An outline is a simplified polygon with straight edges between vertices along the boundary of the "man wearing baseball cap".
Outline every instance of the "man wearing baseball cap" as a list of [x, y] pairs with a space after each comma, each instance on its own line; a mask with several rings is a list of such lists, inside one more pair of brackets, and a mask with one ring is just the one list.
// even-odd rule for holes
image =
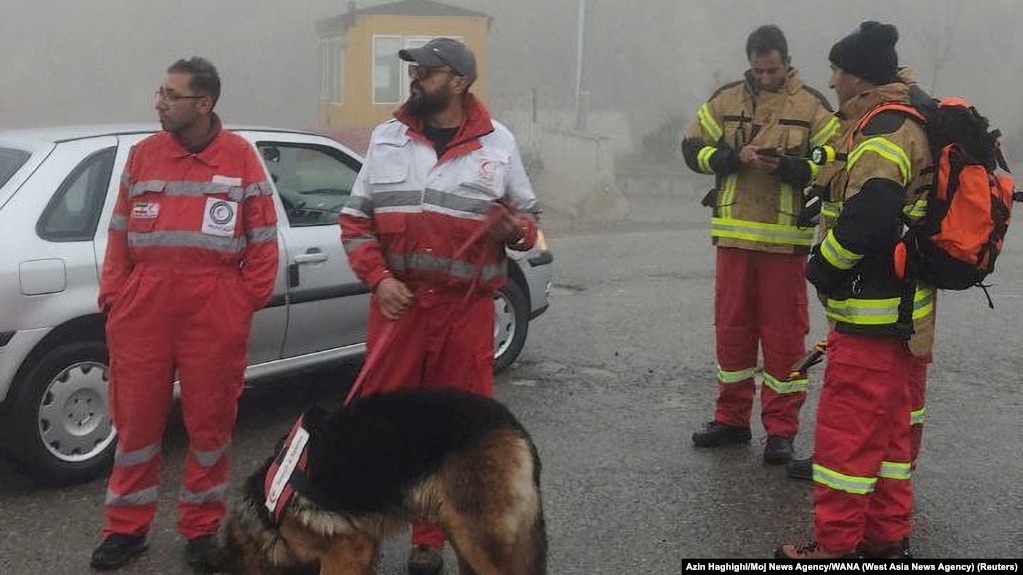
[[[410, 389], [452, 388], [487, 396], [493, 395], [494, 292], [507, 281], [506, 249], [529, 251], [537, 239], [537, 201], [511, 131], [492, 119], [481, 101], [468, 90], [477, 78], [476, 58], [464, 44], [449, 38], [437, 38], [418, 48], [399, 51], [399, 57], [409, 63], [410, 95], [392, 119], [374, 128], [364, 163], [340, 217], [341, 235], [352, 269], [372, 291], [367, 338], [367, 355], [378, 354], [373, 362], [364, 365], [363, 395]], [[437, 526], [420, 519], [412, 524], [413, 547], [408, 560], [409, 575], [433, 575], [441, 572], [444, 534]]]

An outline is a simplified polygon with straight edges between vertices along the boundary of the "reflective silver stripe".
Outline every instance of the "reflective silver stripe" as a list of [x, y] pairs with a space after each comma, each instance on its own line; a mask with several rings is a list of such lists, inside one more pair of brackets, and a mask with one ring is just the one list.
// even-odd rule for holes
[[374, 204], [372, 198], [361, 196], [353, 196], [348, 199], [341, 213], [369, 219], [372, 215], [374, 210]]
[[923, 425], [925, 419], [926, 411], [926, 407], [923, 407], [918, 410], [912, 411], [910, 415], [910, 425]]
[[[470, 279], [475, 275], [477, 266], [469, 263], [446, 258], [418, 253], [412, 254], [387, 254], [387, 267], [395, 272], [417, 271], [440, 272], [461, 279]], [[499, 264], [489, 264], [482, 266], [481, 275], [481, 280], [485, 282], [507, 274], [507, 263], [503, 261]]]
[[369, 243], [379, 243], [376, 237], [368, 235], [364, 235], [353, 238], [343, 240], [343, 245], [346, 253], [348, 253], [362, 245]]
[[114, 462], [115, 466], [124, 467], [139, 465], [150, 461], [156, 454], [160, 452], [161, 446], [160, 442], [132, 451], [126, 452], [116, 451]]
[[422, 204], [423, 193], [418, 190], [374, 192], [372, 201], [375, 209], [390, 207], [405, 206], [418, 206]]
[[244, 189], [244, 199], [252, 198], [253, 197], [268, 196], [272, 195], [272, 188], [266, 180], [251, 184]]
[[167, 196], [175, 196], [198, 197], [213, 194], [221, 194], [226, 192], [228, 198], [234, 201], [241, 201], [248, 198], [271, 195], [272, 190], [268, 183], [264, 181], [252, 184], [244, 188], [213, 182], [150, 180], [135, 183], [131, 188], [130, 197], [135, 197], [148, 192], [161, 192]]
[[149, 181], [143, 181], [134, 183], [129, 190], [129, 198], [133, 198], [148, 192], [161, 192], [166, 185], [166, 182], [161, 180], [151, 180]]
[[133, 232], [128, 232], [128, 246], [133, 247], [147, 247], [151, 246], [172, 247], [194, 247], [229, 253], [238, 253], [242, 251], [247, 243], [244, 237], [224, 237], [214, 236], [200, 232], [182, 231], [164, 231], [147, 233]]
[[155, 486], [135, 492], [119, 495], [108, 489], [106, 494], [105, 505], [112, 506], [141, 506], [153, 504], [157, 501], [158, 495], [158, 486]]
[[854, 494], [859, 494], [863, 495], [871, 493], [875, 487], [877, 479], [873, 478], [860, 477], [845, 475], [827, 468], [814, 462], [813, 467], [813, 478], [814, 482], [822, 484], [834, 489]]
[[887, 479], [904, 480], [909, 480], [911, 476], [911, 464], [909, 463], [893, 462], [883, 461], [880, 469], [878, 473], [878, 477], [882, 477]]
[[427, 189], [424, 194], [423, 203], [451, 210], [484, 216], [488, 213], [493, 204], [491, 200], [483, 200], [465, 197], [454, 194], [432, 189]]
[[194, 492], [182, 489], [179, 498], [179, 502], [183, 504], [200, 505], [210, 502], [226, 501], [226, 496], [227, 484], [225, 483], [208, 490], [200, 492]]
[[763, 378], [763, 383], [776, 393], [782, 394], [806, 393], [808, 385], [808, 379], [804, 377], [799, 379], [783, 380], [776, 378], [765, 372]]
[[111, 216], [109, 227], [108, 230], [115, 230], [120, 231], [127, 230], [128, 226], [128, 217], [123, 215], [115, 214]]
[[274, 241], [277, 237], [277, 226], [267, 226], [250, 229], [246, 233], [247, 240], [250, 244], [255, 243], [261, 243]]
[[718, 381], [724, 384], [728, 384], [741, 383], [754, 377], [755, 373], [755, 367], [733, 371], [726, 371], [719, 365], [717, 369], [717, 377]]
[[227, 451], [230, 444], [227, 444], [219, 449], [211, 451], [199, 451], [193, 450], [192, 455], [199, 464], [204, 467], [212, 467], [220, 460]]

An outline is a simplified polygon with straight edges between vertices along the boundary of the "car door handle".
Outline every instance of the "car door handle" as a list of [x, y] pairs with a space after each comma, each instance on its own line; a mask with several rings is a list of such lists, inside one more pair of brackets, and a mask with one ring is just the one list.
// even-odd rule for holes
[[314, 252], [310, 253], [302, 254], [294, 256], [294, 262], [297, 264], [311, 264], [324, 262], [328, 260], [328, 254], [320, 252]]

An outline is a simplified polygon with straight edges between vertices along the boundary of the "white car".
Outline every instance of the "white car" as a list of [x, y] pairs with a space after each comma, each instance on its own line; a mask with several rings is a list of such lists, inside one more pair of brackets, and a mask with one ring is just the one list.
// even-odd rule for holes
[[[114, 452], [116, 434], [107, 411], [107, 353], [102, 320], [96, 301], [109, 217], [116, 199], [118, 183], [131, 145], [159, 129], [154, 125], [51, 127], [47, 129], [0, 131], [0, 311], [0, 437], [14, 462], [36, 480], [57, 485], [90, 479], [105, 472]], [[350, 270], [340, 239], [337, 219], [361, 164], [359, 156], [334, 139], [311, 133], [261, 128], [232, 128], [256, 148], [273, 183], [279, 223], [280, 264], [272, 303], [254, 316], [246, 381], [252, 384], [309, 367], [363, 358], [369, 292]], [[530, 321], [547, 309], [553, 259], [541, 237], [536, 249], [525, 253], [509, 252], [509, 284], [495, 296], [497, 319], [495, 333], [496, 371], [507, 367], [521, 351]]]

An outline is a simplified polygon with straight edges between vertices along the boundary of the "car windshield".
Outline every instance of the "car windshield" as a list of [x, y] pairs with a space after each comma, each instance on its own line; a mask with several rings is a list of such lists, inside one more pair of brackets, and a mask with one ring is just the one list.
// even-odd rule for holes
[[0, 188], [2, 188], [18, 169], [24, 164], [31, 154], [26, 151], [17, 149], [0, 147]]

